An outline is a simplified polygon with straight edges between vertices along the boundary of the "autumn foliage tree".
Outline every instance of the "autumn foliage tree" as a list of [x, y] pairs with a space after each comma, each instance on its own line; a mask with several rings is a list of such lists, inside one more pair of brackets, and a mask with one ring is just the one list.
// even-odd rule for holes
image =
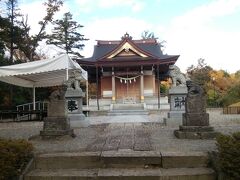
[[190, 79], [196, 83], [200, 85], [201, 85], [204, 89], [206, 93], [207, 90], [206, 82], [209, 82], [211, 78], [210, 76], [210, 72], [212, 69], [211, 67], [206, 64], [204, 59], [200, 58], [199, 60], [198, 58], [198, 64], [196, 66], [192, 65], [187, 69], [187, 73]]
[[207, 98], [207, 104], [210, 106], [216, 107], [221, 106], [226, 106], [236, 102], [240, 102], [240, 70], [233, 74], [229, 74], [227, 71], [221, 70], [215, 70], [206, 64], [204, 59], [199, 59], [197, 64], [195, 67], [194, 65], [190, 66], [187, 70], [188, 75], [192, 81], [193, 81], [202, 86], [205, 91]]

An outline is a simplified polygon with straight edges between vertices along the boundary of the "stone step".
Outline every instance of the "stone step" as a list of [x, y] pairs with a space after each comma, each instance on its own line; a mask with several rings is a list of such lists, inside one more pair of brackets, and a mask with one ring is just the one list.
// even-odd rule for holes
[[165, 168], [188, 168], [203, 167], [207, 167], [208, 161], [208, 157], [206, 153], [200, 152], [161, 152], [162, 162], [162, 167]]
[[63, 152], [65, 153], [58, 153], [42, 154], [35, 157], [35, 168], [38, 169], [46, 170], [51, 169], [71, 169], [78, 168], [76, 169], [87, 168], [96, 168], [103, 167], [103, 164], [100, 158], [100, 152], [90, 152], [72, 153], [74, 152], [69, 153]]
[[101, 168], [99, 169], [71, 169], [45, 170], [45, 171], [37, 169], [27, 174], [24, 179], [27, 180], [67, 180], [88, 180], [92, 179], [107, 180], [147, 180], [176, 180], [174, 179], [183, 180], [189, 179], [194, 180], [215, 180], [215, 174], [213, 170], [206, 168], [174, 168], [170, 169], [156, 168]]
[[114, 168], [134, 168], [139, 167], [137, 168], [152, 167], [161, 167], [162, 165], [162, 158], [160, 153], [155, 151], [135, 151], [122, 150], [118, 151], [106, 151], [102, 152], [101, 157], [102, 160], [105, 166], [103, 167]]
[[121, 104], [117, 103], [119, 104], [112, 104], [112, 109], [115, 110], [144, 110], [144, 104], [139, 103], [133, 104]]
[[141, 167], [150, 166], [168, 168], [183, 168], [202, 167], [206, 167], [208, 159], [206, 153], [196, 152], [177, 153], [171, 152], [162, 152], [162, 153], [154, 151], [142, 151], [122, 150], [117, 151], [113, 151], [93, 152], [69, 153], [58, 153], [46, 154], [38, 155], [35, 159], [35, 168], [44, 170], [51, 169], [58, 169], [91, 168], [114, 167], [130, 167]]
[[112, 110], [108, 112], [108, 116], [112, 116], [127, 115], [147, 115], [150, 113], [146, 110]]

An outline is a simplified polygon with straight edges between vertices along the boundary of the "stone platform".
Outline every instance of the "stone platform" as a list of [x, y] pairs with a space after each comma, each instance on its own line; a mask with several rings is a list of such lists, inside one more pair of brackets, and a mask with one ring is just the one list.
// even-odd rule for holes
[[214, 139], [217, 135], [218, 133], [214, 131], [214, 128], [210, 126], [179, 126], [179, 130], [175, 130], [174, 133], [175, 136], [180, 139]]

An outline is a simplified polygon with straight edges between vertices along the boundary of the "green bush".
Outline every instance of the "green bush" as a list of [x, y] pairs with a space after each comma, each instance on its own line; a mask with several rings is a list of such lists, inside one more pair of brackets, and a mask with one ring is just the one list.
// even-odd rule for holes
[[217, 151], [218, 149], [217, 156], [217, 163], [216, 163], [220, 172], [225, 175], [226, 178], [230, 180], [236, 180], [240, 179], [240, 132], [237, 132], [230, 135], [226, 135], [220, 134], [217, 138]]
[[13, 180], [18, 179], [18, 177], [21, 173], [29, 161], [33, 156], [33, 148], [32, 144], [25, 140], [8, 140], [0, 139], [0, 180]]

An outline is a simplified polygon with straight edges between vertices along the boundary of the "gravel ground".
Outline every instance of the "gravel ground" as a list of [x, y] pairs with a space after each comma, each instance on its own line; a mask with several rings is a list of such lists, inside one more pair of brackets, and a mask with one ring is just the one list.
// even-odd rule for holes
[[[153, 150], [163, 151], [182, 152], [202, 151], [203, 152], [209, 151], [215, 149], [215, 140], [184, 140], [175, 138], [172, 131], [178, 127], [170, 127], [162, 125], [163, 117], [166, 117], [166, 111], [160, 112], [162, 113], [140, 116], [135, 115], [133, 116], [108, 116], [88, 117], [91, 125], [86, 128], [76, 128], [74, 131], [77, 137], [76, 138], [64, 137], [60, 138], [57, 140], [43, 140], [38, 136], [43, 124], [42, 122], [16, 122], [0, 123], [0, 137], [4, 138], [23, 139], [29, 139], [34, 144], [36, 153], [51, 152], [86, 151], [90, 145], [95, 144], [97, 139], [100, 138], [106, 141], [111, 135], [117, 136], [123, 136], [125, 132], [133, 132], [133, 138], [138, 131], [149, 134], [149, 140]], [[216, 131], [224, 133], [231, 133], [236, 131], [240, 131], [240, 115], [225, 115], [221, 113], [221, 110], [209, 110], [210, 118], [210, 124], [214, 127]], [[105, 142], [101, 142], [100, 145]]]

